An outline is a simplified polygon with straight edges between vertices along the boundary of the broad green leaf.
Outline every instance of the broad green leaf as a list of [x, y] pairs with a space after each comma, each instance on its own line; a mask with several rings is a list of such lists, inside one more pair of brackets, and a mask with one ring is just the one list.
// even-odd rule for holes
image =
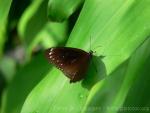
[[51, 68], [50, 66], [44, 57], [43, 53], [39, 55], [35, 57], [34, 56], [30, 63], [26, 64], [25, 66], [20, 68], [17, 72], [13, 78], [12, 82], [10, 83], [3, 96], [2, 109], [2, 113], [20, 113], [21, 109], [22, 106], [24, 102], [26, 97], [35, 85], [37, 85], [39, 81], [43, 78], [46, 73], [48, 73]]
[[0, 0], [0, 56], [1, 58], [4, 43], [6, 39], [6, 35], [5, 34], [6, 30], [7, 20], [8, 15], [12, 0]]
[[[101, 46], [101, 48], [96, 51], [96, 57], [92, 58], [102, 63], [98, 66], [103, 68], [99, 71], [103, 72], [101, 74], [93, 72], [93, 65], [91, 65], [86, 78], [82, 81], [72, 84], [70, 84], [68, 79], [60, 71], [55, 68], [52, 69], [46, 76], [32, 91], [27, 98], [22, 109], [21, 113], [60, 113], [58, 112], [64, 113], [69, 112], [73, 113], [86, 112], [95, 112], [88, 110], [88, 106], [92, 105], [102, 104], [103, 100], [104, 99], [104, 105], [108, 103], [111, 105], [116, 105], [121, 106], [124, 100], [120, 101], [119, 102], [118, 98], [126, 99], [124, 95], [122, 95], [122, 91], [124, 87], [126, 88], [127, 81], [130, 80], [129, 83], [132, 84], [135, 76], [132, 77], [126, 76], [117, 80], [117, 76], [113, 81], [108, 84], [104, 85], [108, 78], [114, 77], [112, 72], [116, 71], [119, 75], [122, 69], [120, 66], [122, 63], [124, 71], [124, 64], [126, 68], [126, 61], [133, 53], [146, 39], [150, 33], [150, 21], [149, 23], [150, 13], [149, 6], [150, 0], [126, 0], [128, 1], [120, 0], [119, 1], [113, 0], [106, 0], [108, 1], [100, 0], [86, 0], [84, 4], [80, 14], [77, 22], [71, 34], [67, 43], [67, 46], [81, 48], [87, 51], [91, 50], [95, 51], [94, 48]], [[107, 86], [114, 86], [113, 83], [117, 82], [121, 84], [120, 87], [117, 83], [117, 87], [111, 96], [107, 95], [105, 95], [105, 91], [100, 91]], [[96, 84], [95, 78], [100, 78], [102, 75], [108, 76], [102, 80]], [[125, 74], [137, 74], [130, 70]], [[99, 96], [104, 93], [105, 98], [102, 98]], [[100, 55], [106, 56], [102, 59], [100, 59]], [[127, 88], [124, 93], [127, 94], [128, 90]], [[137, 71], [139, 65], [135, 68]], [[144, 62], [146, 58], [141, 60]], [[95, 98], [92, 97], [97, 94]], [[105, 90], [109, 93], [108, 89]], [[90, 41], [91, 43], [91, 49], [90, 47]], [[107, 102], [107, 96], [109, 97]], [[36, 100], [39, 103], [35, 103]], [[91, 41], [89, 40], [91, 36]], [[111, 98], [114, 96], [116, 98]], [[125, 80], [125, 82], [121, 82]], [[113, 75], [109, 76], [108, 75]]]
[[[149, 51], [150, 40], [147, 40], [132, 56], [129, 60], [125, 61], [122, 65], [118, 66], [120, 67], [108, 77], [94, 86], [90, 92], [89, 96], [87, 100], [86, 106], [84, 106], [85, 110], [83, 113], [91, 113], [91, 111], [95, 113], [99, 112], [106, 113], [117, 113], [117, 111], [122, 109], [123, 111], [123, 108], [121, 108], [130, 90], [130, 88], [132, 88], [135, 83], [136, 79], [140, 77], [139, 76], [145, 77], [146, 75], [145, 73], [144, 76], [141, 70], [145, 69], [146, 67], [147, 60], [150, 58], [150, 49]], [[130, 104], [126, 104], [125, 108], [126, 107], [132, 107], [130, 106], [131, 102]], [[138, 94], [134, 93], [135, 96]], [[133, 105], [135, 104], [132, 105], [135, 107], [137, 107]], [[143, 98], [145, 97], [140, 97]], [[145, 98], [147, 98], [146, 96]]]
[[50, 20], [55, 21], [62, 21], [68, 19], [70, 15], [74, 13], [83, 2], [85, 0], [62, 0], [64, 1], [60, 0], [49, 0], [48, 7], [48, 16]]
[[[145, 113], [150, 111], [150, 89], [149, 91], [150, 85], [149, 83], [150, 79], [150, 73], [149, 69], [150, 65], [150, 54], [149, 57], [145, 63], [145, 64], [140, 70], [139, 68], [139, 73], [137, 73], [137, 78], [136, 76], [135, 82], [130, 89], [128, 95], [126, 95], [126, 99], [124, 103], [122, 108], [119, 113], [123, 112], [124, 113], [134, 113], [132, 112], [141, 113]], [[148, 52], [150, 52], [150, 51], [145, 51], [145, 53]], [[149, 49], [148, 46], [147, 49]], [[145, 55], [144, 53], [143, 55]], [[129, 107], [129, 111], [128, 109]]]
[[[107, 1], [99, 0], [95, 0], [93, 1], [87, 0], [84, 5], [82, 12], [77, 23], [72, 32], [68, 42], [68, 46], [72, 46], [80, 48], [85, 48], [85, 50], [89, 50], [90, 40], [90, 36], [92, 41], [91, 40], [92, 49], [97, 47], [100, 46], [99, 51], [97, 49], [96, 54], [97, 56], [101, 55], [106, 56], [103, 60], [104, 63], [106, 67], [107, 73], [108, 74], [114, 70], [122, 61], [126, 60], [139, 45], [149, 36], [150, 32], [150, 25], [149, 20], [150, 14], [149, 5], [150, 1], [148, 0], [136, 0], [138, 1], [130, 0], [125, 1], [123, 0], [117, 1], [111, 0]], [[86, 45], [82, 43], [78, 42], [82, 42], [86, 43]], [[95, 10], [95, 7], [97, 7], [97, 10]], [[139, 15], [140, 12], [140, 17]]]
[[36, 1], [34, 0], [30, 6], [26, 9], [21, 18], [19, 24], [18, 28], [19, 34], [24, 41], [25, 41], [26, 45], [29, 45], [35, 37], [37, 34], [37, 33], [41, 31], [47, 22], [47, 8], [48, 0], [36, 0]]

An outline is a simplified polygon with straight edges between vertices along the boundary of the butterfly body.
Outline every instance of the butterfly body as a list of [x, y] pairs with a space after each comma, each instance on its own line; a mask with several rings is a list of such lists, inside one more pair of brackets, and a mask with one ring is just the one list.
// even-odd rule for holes
[[84, 51], [80, 49], [68, 47], [56, 47], [48, 49], [46, 51], [46, 57], [48, 58], [49, 62], [56, 66], [59, 69], [69, 78], [70, 78], [70, 83], [73, 82], [79, 81], [80, 80], [84, 78], [89, 65], [90, 61], [92, 57], [93, 52], [91, 50], [89, 53]]

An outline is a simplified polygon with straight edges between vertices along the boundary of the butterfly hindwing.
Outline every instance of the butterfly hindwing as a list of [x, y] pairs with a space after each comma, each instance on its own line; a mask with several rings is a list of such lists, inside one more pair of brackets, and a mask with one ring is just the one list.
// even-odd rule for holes
[[65, 75], [71, 79], [70, 82], [74, 82], [79, 80], [83, 78], [88, 67], [90, 58], [91, 58], [91, 54], [88, 53], [80, 49], [65, 47], [57, 47], [55, 48], [51, 48], [47, 50], [46, 51], [46, 56], [51, 63], [53, 64], [62, 71]]

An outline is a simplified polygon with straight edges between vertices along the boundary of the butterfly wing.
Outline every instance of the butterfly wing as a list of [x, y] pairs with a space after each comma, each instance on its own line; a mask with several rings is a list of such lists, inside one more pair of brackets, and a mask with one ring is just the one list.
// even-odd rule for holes
[[84, 79], [84, 76], [87, 70], [91, 56], [91, 54], [84, 51], [80, 49], [65, 47], [57, 47], [55, 48], [51, 48], [47, 50], [46, 51], [46, 56], [50, 62], [51, 63], [53, 64], [64, 73], [67, 77], [71, 79], [70, 82], [75, 82], [82, 79], [83, 77]]

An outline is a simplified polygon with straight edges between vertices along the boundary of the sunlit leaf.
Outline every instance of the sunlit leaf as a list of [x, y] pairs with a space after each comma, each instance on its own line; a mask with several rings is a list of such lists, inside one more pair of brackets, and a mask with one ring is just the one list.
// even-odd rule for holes
[[[149, 35], [150, 31], [150, 25], [149, 21], [150, 15], [149, 4], [149, 0], [126, 0], [128, 1], [120, 0], [118, 1], [114, 0], [110, 0], [106, 1], [102, 0], [86, 0], [84, 4], [80, 14], [77, 22], [68, 40], [67, 45], [72, 47], [81, 48], [87, 51], [91, 49], [94, 51], [93, 49], [99, 46], [102, 46], [96, 52], [96, 57], [101, 55], [106, 56], [102, 59], [98, 58], [99, 62], [102, 62], [103, 66], [99, 65], [102, 72], [100, 76], [99, 73], [94, 73], [91, 67], [89, 70], [85, 80], [74, 84], [70, 84], [68, 79], [58, 70], [54, 67], [46, 76], [32, 91], [29, 95], [25, 102], [21, 113], [29, 113], [33, 112], [40, 113], [64, 113], [69, 112], [73, 113], [82, 112], [89, 112], [91, 113], [96, 111], [90, 111], [90, 105], [100, 105], [104, 103], [104, 107], [108, 102], [110, 106], [115, 105], [121, 106], [125, 98], [125, 95], [128, 93], [129, 87], [124, 91], [123, 89], [126, 88], [128, 81], [132, 84], [135, 76], [130, 78], [129, 74], [135, 74], [138, 72], [132, 73], [132, 69], [138, 70], [138, 64], [137, 67], [133, 67], [125, 74], [129, 75], [124, 78], [117, 79], [117, 75], [111, 82], [104, 83], [107, 81], [107, 77], [102, 80], [98, 83], [94, 82], [93, 77], [99, 77], [103, 75], [113, 75], [114, 70], [117, 74], [116, 75], [120, 74], [122, 71], [121, 64], [127, 68], [126, 62], [139, 46], [146, 40]], [[109, 92], [109, 86], [114, 87], [113, 83], [115, 83], [118, 82], [116, 89]], [[145, 62], [146, 58], [144, 58], [140, 61]], [[105, 98], [100, 98], [101, 93]], [[132, 59], [130, 64], [128, 65], [133, 65]], [[110, 81], [113, 76], [109, 76]], [[108, 87], [106, 91], [104, 87]], [[105, 95], [105, 91], [109, 94]], [[119, 98], [124, 99], [119, 101]], [[35, 103], [36, 100], [39, 103]], [[93, 97], [97, 94], [94, 99]], [[91, 36], [91, 41], [89, 40]], [[91, 47], [89, 46], [91, 42]]]
[[48, 15], [50, 20], [55, 21], [62, 21], [69, 18], [69, 16], [70, 16], [80, 7], [84, 0], [62, 0], [64, 1], [60, 0], [49, 0], [48, 7]]

